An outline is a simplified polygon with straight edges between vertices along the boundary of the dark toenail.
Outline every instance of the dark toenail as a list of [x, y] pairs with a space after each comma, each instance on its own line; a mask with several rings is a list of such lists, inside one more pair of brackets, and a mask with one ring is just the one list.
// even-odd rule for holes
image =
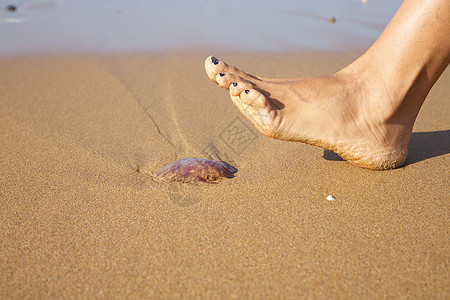
[[245, 90], [245, 92], [247, 95], [250, 91], [249, 90]]
[[219, 76], [223, 77], [225, 74], [223, 73], [219, 73]]
[[235, 88], [238, 84], [239, 83], [233, 83], [233, 85]]
[[219, 63], [219, 60], [213, 56], [211, 58], [213, 64], [216, 65]]

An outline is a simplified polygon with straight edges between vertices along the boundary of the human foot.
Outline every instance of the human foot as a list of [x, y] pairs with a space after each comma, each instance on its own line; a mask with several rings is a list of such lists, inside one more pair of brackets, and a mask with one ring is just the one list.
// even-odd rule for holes
[[264, 135], [281, 140], [298, 141], [325, 148], [336, 152], [344, 159], [361, 167], [378, 170], [392, 169], [401, 166], [405, 161], [407, 154], [407, 147], [412, 128], [413, 121], [401, 126], [398, 121], [402, 116], [395, 115], [394, 106], [387, 90], [382, 88], [378, 89], [355, 76], [354, 72], [343, 71], [328, 77], [293, 79], [267, 79], [248, 74], [213, 57], [208, 57], [205, 62], [205, 69], [209, 78], [220, 86], [229, 90], [233, 102], [240, 110], [256, 127]]

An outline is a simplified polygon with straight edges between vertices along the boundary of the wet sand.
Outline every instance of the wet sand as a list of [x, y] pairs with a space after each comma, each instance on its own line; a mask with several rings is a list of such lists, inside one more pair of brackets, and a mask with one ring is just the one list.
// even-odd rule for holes
[[[183, 54], [177, 51], [159, 55], [151, 54], [13, 57], [0, 59], [0, 167], [1, 171], [0, 192], [0, 299], [45, 298], [156, 298], [227, 299], [372, 298], [417, 299], [449, 297], [449, 225], [448, 210], [450, 147], [449, 94], [450, 69], [446, 71], [431, 92], [417, 120], [411, 140], [407, 164], [404, 168], [380, 172], [360, 169], [319, 148], [298, 143], [271, 140], [260, 135], [233, 105], [226, 91], [209, 81], [203, 70], [203, 61], [210, 53]], [[269, 54], [226, 52], [215, 55], [250, 72], [269, 77], [288, 77], [331, 74], [357, 57], [361, 52], [339, 54], [305, 52], [296, 54]], [[166, 164], [183, 157], [221, 158], [238, 167], [237, 177], [214, 185], [161, 184], [151, 180], [151, 174]], [[325, 200], [332, 194], [336, 201]]]
[[[12, 3], [0, 2], [0, 55], [58, 52], [69, 51], [83, 52], [98, 51], [110, 53], [136, 51], [159, 51], [163, 52], [174, 49], [197, 49], [202, 46], [215, 52], [223, 49], [272, 52], [289, 51], [293, 49], [340, 50], [367, 48], [378, 36], [401, 4], [402, 0], [378, 0], [374, 1], [344, 0], [337, 2], [333, 0], [310, 1], [304, 0], [265, 1], [215, 0], [189, 0], [154, 1], [136, 0], [127, 2], [104, 0], [91, 1], [87, 0], [11, 0]], [[13, 12], [7, 9], [7, 4], [12, 4], [17, 8]], [[328, 20], [335, 17], [336, 22], [332, 24]]]

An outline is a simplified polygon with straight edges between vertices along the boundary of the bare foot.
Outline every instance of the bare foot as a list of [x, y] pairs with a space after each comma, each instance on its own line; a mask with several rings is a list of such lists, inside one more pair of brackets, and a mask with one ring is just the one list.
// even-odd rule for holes
[[302, 142], [332, 150], [348, 161], [362, 167], [377, 170], [392, 169], [401, 166], [405, 161], [407, 154], [407, 147], [415, 117], [414, 115], [406, 119], [398, 108], [400, 101], [395, 99], [384, 83], [374, 78], [366, 78], [361, 74], [357, 74], [354, 67], [349, 67], [332, 76], [325, 77], [294, 79], [266, 79], [248, 74], [213, 57], [208, 57], [205, 62], [205, 67], [208, 77], [220, 86], [229, 90], [233, 102], [240, 110], [256, 127], [264, 135], [277, 139]]

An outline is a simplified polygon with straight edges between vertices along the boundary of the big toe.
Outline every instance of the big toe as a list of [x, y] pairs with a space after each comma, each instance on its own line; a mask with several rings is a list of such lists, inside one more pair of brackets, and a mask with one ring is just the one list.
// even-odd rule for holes
[[261, 133], [267, 136], [272, 136], [273, 134], [271, 129], [274, 122], [275, 112], [272, 108], [266, 97], [260, 92], [254, 89], [240, 86], [241, 88], [236, 87], [230, 88], [230, 92], [232, 101], [239, 109], [255, 126]]

